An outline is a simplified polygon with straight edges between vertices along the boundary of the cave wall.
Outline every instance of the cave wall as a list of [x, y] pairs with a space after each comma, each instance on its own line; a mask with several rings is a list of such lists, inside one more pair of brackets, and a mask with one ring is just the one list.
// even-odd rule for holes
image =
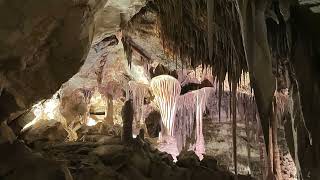
[[308, 131], [307, 134], [303, 134], [297, 137], [300, 138], [298, 144], [300, 149], [299, 154], [299, 159], [301, 162], [301, 166], [305, 177], [313, 179], [320, 179], [320, 126], [319, 120], [320, 114], [320, 39], [320, 14], [313, 12], [306, 7], [298, 7], [293, 10], [294, 22], [292, 22], [292, 29], [294, 29], [294, 35], [291, 61], [295, 71], [295, 73], [298, 83], [301, 100], [301, 105], [305, 121], [305, 124]]
[[16, 112], [25, 110], [33, 103], [42, 99], [47, 98], [57, 91], [60, 86], [77, 72], [84, 61], [90, 47], [93, 36], [94, 15], [98, 10], [107, 1], [101, 0], [92, 2], [87, 0], [80, 1], [60, 0], [49, 0], [45, 1], [39, 0], [28, 1], [10, 0], [2, 0], [0, 3], [0, 70], [0, 115], [1, 121], [14, 118]]

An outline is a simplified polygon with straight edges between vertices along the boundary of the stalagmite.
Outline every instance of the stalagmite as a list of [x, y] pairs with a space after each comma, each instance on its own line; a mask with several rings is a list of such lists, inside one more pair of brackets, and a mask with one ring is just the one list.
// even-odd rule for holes
[[161, 75], [156, 77], [151, 80], [151, 88], [155, 97], [155, 101], [157, 104], [159, 108], [162, 119], [161, 127], [160, 140], [163, 135], [168, 135], [173, 136], [173, 128], [176, 111], [176, 102], [177, 98], [180, 94], [181, 90], [181, 87], [179, 81], [173, 77], [168, 75]]
[[110, 81], [106, 83], [103, 83], [106, 85], [99, 85], [98, 88], [98, 92], [104, 96], [105, 101], [107, 101], [106, 112], [107, 112], [106, 115], [105, 119], [107, 123], [112, 124], [114, 123], [113, 120], [114, 117], [113, 100], [118, 98], [122, 96], [122, 90], [121, 85], [119, 82], [115, 81]]
[[131, 141], [132, 139], [132, 125], [134, 112], [132, 100], [127, 100], [124, 105], [121, 112], [123, 123], [122, 138], [121, 136], [122, 141], [126, 143]]
[[[251, 140], [250, 129], [249, 124], [250, 126], [249, 120], [245, 114], [244, 118], [245, 124], [245, 128], [247, 140], [247, 155], [248, 161], [247, 163], [250, 170], [251, 168], [251, 153], [250, 144]], [[245, 113], [247, 113], [246, 111]]]
[[113, 96], [109, 94], [107, 94], [106, 101], [107, 101], [106, 112], [105, 119], [106, 123], [111, 124], [113, 124], [113, 113], [114, 109], [113, 102]]

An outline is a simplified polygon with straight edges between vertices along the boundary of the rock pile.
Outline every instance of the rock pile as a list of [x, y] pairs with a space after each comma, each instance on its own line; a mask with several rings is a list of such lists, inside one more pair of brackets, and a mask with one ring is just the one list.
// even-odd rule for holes
[[[199, 179], [204, 180], [208, 179], [226, 180], [230, 180], [234, 179], [234, 175], [219, 168], [215, 159], [206, 155], [202, 161], [191, 151], [187, 152], [182, 152], [177, 158], [177, 163], [173, 163], [173, 157], [169, 154], [159, 151], [151, 146], [149, 142], [140, 138], [135, 138], [129, 145], [123, 145], [119, 137], [103, 137], [95, 142], [73, 142], [52, 144], [52, 143], [43, 144], [39, 153], [34, 153], [22, 143], [16, 143], [12, 145], [7, 144], [0, 148], [0, 177], [7, 179], [48, 179], [53, 180], [57, 179], [94, 180], [106, 179], [115, 180], [133, 180], [137, 179], [142, 180], [184, 179], [193, 180]], [[253, 179], [249, 177], [239, 176], [239, 179]]]

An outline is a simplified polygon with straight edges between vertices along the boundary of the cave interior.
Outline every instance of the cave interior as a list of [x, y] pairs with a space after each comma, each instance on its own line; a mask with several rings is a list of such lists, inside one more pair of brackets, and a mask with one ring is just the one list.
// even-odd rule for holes
[[0, 180], [161, 180], [165, 179], [216, 180], [320, 180], [320, 0], [45, 0], [0, 0]]

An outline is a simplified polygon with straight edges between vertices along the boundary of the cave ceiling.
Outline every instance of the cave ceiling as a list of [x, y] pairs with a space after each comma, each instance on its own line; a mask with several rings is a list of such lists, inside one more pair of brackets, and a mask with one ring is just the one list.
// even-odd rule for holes
[[118, 31], [120, 22], [120, 14], [125, 14], [128, 20], [144, 5], [145, 1], [119, 0], [80, 0], [72, 1], [68, 0], [32, 1], [17, 1], [5, 0], [0, 2], [1, 15], [0, 36], [0, 56], [1, 102], [7, 102], [0, 105], [0, 113], [3, 121], [9, 117], [14, 118], [34, 103], [44, 98], [49, 98], [60, 88], [61, 84], [65, 82], [78, 72], [80, 68], [84, 63], [91, 46], [92, 42], [98, 42], [102, 39]]

